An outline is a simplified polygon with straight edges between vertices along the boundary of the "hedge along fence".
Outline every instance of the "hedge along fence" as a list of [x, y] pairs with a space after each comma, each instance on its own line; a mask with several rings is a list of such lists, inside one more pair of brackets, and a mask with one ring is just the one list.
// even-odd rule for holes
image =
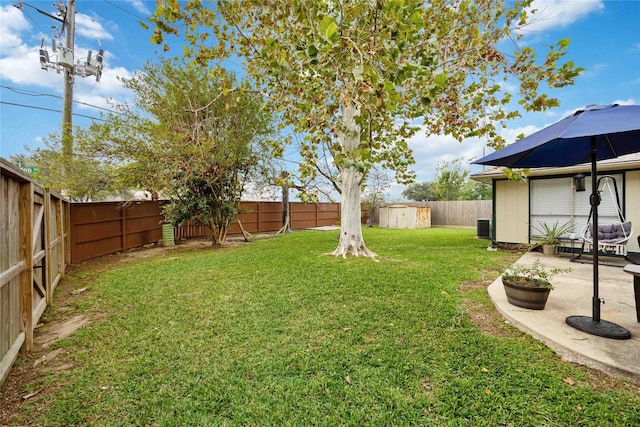
[[33, 348], [33, 332], [47, 305], [51, 304], [53, 291], [63, 276], [71, 257], [69, 249], [69, 203], [60, 196], [50, 192], [35, 184], [29, 176], [3, 159], [0, 159], [0, 339], [0, 384], [4, 381], [22, 346], [28, 351]]
[[[71, 204], [71, 262], [75, 263], [100, 256], [114, 253], [157, 242], [163, 239], [162, 225], [164, 221], [162, 207], [166, 201], [142, 201], [138, 202], [117, 202], [75, 203]], [[240, 206], [242, 213], [238, 216], [242, 226], [248, 233], [276, 232], [283, 226], [283, 207], [281, 202], [241, 202]], [[290, 225], [293, 230], [338, 224], [341, 204], [331, 203], [306, 204], [293, 201], [290, 205]], [[189, 238], [210, 236], [207, 226], [193, 222], [174, 229], [174, 238]], [[242, 232], [237, 222], [233, 222], [228, 229], [228, 235], [241, 234]]]

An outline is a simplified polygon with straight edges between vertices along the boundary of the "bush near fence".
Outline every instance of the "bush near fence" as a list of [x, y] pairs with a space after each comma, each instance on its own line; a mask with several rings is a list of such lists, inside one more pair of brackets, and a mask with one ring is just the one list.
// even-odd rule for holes
[[[1, 173], [0, 208], [0, 229], [2, 236], [0, 247], [0, 384], [4, 381], [22, 346], [28, 351], [33, 348], [33, 331], [47, 305], [51, 303], [53, 291], [63, 276], [68, 265], [92, 258], [162, 241], [164, 217], [162, 211], [163, 201], [71, 203], [39, 186], [26, 173], [0, 158]], [[415, 205], [430, 207], [432, 225], [475, 226], [477, 219], [491, 217], [491, 201], [459, 201], [455, 202], [430, 202]], [[239, 219], [245, 230], [251, 233], [277, 232], [283, 225], [283, 207], [281, 202], [242, 202]], [[309, 204], [294, 202], [290, 204], [290, 227], [294, 230], [325, 226], [338, 225], [340, 216], [340, 203]], [[188, 238], [209, 236], [207, 227], [192, 223], [174, 229], [175, 238]], [[242, 233], [238, 223], [234, 221], [229, 228], [229, 235]], [[362, 223], [367, 220], [366, 212], [362, 211]]]
[[[76, 263], [89, 259], [138, 247], [162, 240], [162, 226], [164, 219], [161, 208], [167, 201], [142, 201], [138, 202], [109, 202], [71, 203], [71, 262]], [[240, 206], [242, 213], [238, 216], [243, 228], [250, 233], [277, 232], [283, 226], [283, 211], [281, 202], [241, 202]], [[294, 202], [290, 204], [290, 225], [292, 230], [297, 230], [314, 227], [335, 225], [339, 222], [340, 204], [334, 203], [309, 204]], [[206, 237], [210, 235], [207, 226], [193, 222], [174, 229], [174, 237], [178, 239], [185, 238]], [[242, 234], [237, 221], [231, 223], [227, 235]]]

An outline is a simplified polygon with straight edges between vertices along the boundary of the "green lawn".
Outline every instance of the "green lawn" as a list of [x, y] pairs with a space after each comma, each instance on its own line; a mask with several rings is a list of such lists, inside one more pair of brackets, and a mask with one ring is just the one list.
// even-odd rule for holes
[[337, 232], [301, 232], [226, 249], [179, 252], [123, 264], [87, 279], [85, 273], [75, 272], [59, 286], [88, 286], [90, 290], [76, 297], [77, 311], [97, 319], [70, 338], [57, 343], [74, 368], [43, 373], [31, 390], [46, 384], [64, 384], [53, 392], [28, 400], [23, 407], [24, 420], [39, 425], [171, 426], [196, 425], [374, 425], [511, 425], [515, 426], [640, 425], [640, 399], [637, 390], [619, 380], [596, 383], [588, 370], [560, 362], [552, 350], [516, 331], [492, 335], [470, 320], [481, 316], [496, 324], [502, 323], [488, 301], [485, 288], [518, 254], [486, 250], [488, 241], [476, 239], [474, 230], [436, 228], [424, 230], [365, 229], [365, 238], [369, 247], [380, 255], [379, 261], [321, 256], [336, 247]]

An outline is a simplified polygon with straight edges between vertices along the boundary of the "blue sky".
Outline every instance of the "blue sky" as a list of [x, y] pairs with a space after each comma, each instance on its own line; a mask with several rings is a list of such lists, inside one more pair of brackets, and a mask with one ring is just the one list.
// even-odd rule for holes
[[[551, 93], [560, 98], [561, 106], [544, 113], [530, 113], [512, 122], [503, 134], [510, 142], [520, 133], [528, 135], [586, 105], [615, 103], [640, 104], [640, 0], [536, 0], [534, 6], [539, 12], [535, 23], [529, 26], [521, 43], [541, 50], [563, 38], [572, 39], [566, 59], [586, 69], [574, 85]], [[25, 5], [22, 11], [13, 6], [17, 1], [0, 0], [0, 156], [6, 158], [43, 146], [42, 138], [60, 129], [62, 102], [62, 75], [51, 69], [44, 71], [39, 66], [38, 53], [43, 37], [50, 56], [54, 20]], [[137, 23], [153, 11], [156, 1], [124, 0], [77, 0], [76, 41], [76, 59], [85, 57], [89, 48], [95, 54], [101, 43], [105, 51], [103, 75], [99, 83], [92, 77], [76, 77], [74, 92], [74, 114], [99, 118], [100, 108], [108, 108], [107, 99], [128, 100], [131, 96], [122, 87], [116, 77], [129, 77], [148, 60], [157, 58], [156, 47], [149, 40], [150, 33]], [[416, 159], [415, 169], [420, 182], [433, 179], [437, 164], [459, 158], [480, 158], [483, 154], [484, 141], [477, 139], [460, 143], [446, 136], [430, 136], [420, 133], [409, 141]], [[55, 14], [54, 0], [25, 2], [51, 14]], [[91, 119], [74, 115], [74, 125], [87, 125]], [[391, 191], [391, 199], [398, 198], [403, 187], [394, 185]], [[470, 171], [477, 172], [479, 167], [474, 166]]]

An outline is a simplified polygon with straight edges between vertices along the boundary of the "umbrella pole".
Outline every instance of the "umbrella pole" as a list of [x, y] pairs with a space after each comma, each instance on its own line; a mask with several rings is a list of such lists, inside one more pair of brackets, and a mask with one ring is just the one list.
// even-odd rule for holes
[[623, 327], [614, 323], [605, 320], [601, 320], [601, 301], [599, 297], [599, 251], [598, 228], [598, 209], [601, 199], [598, 192], [597, 175], [597, 150], [596, 137], [592, 136], [590, 141], [591, 147], [591, 157], [592, 169], [591, 175], [592, 185], [592, 193], [590, 197], [590, 202], [592, 210], [593, 263], [593, 287], [592, 310], [592, 317], [582, 316], [570, 316], [566, 318], [566, 323], [578, 330], [594, 335], [614, 339], [627, 339], [631, 338], [630, 332]]
[[597, 167], [597, 151], [595, 141], [595, 137], [591, 137], [592, 189], [592, 193], [590, 196], [590, 202], [593, 213], [592, 221], [593, 237], [593, 289], [592, 312], [592, 318], [594, 322], [600, 322], [601, 306], [601, 302], [599, 296], [599, 250], [598, 215], [598, 207], [601, 201], [601, 198], [598, 192]]

